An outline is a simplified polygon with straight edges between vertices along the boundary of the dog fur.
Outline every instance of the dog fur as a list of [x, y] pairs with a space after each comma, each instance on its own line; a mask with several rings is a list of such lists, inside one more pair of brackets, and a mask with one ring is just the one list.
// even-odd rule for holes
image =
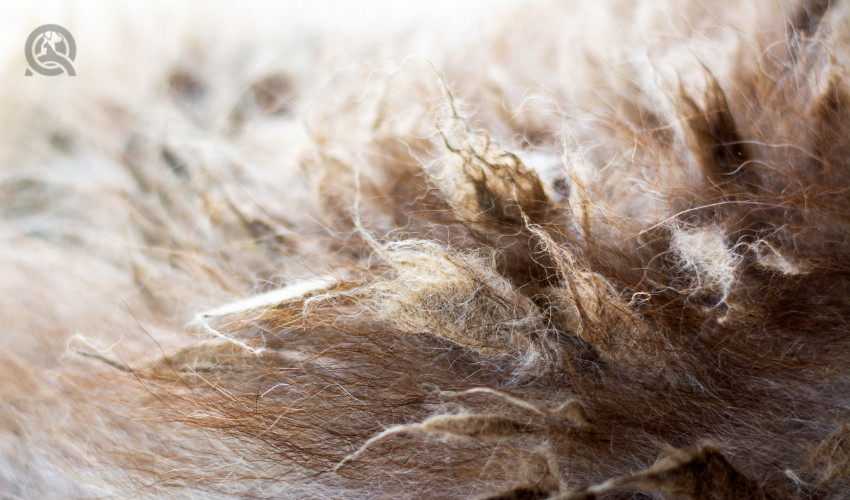
[[[230, 4], [71, 6], [56, 11], [78, 40], [77, 77], [17, 77], [21, 58], [8, 58], [0, 178], [0, 297], [0, 494], [5, 498], [174, 498], [847, 499], [850, 482], [850, 3], [836, 0], [764, 2], [571, 2], [427, 4], [263, 5], [237, 13]], [[358, 18], [371, 5], [375, 19]]]

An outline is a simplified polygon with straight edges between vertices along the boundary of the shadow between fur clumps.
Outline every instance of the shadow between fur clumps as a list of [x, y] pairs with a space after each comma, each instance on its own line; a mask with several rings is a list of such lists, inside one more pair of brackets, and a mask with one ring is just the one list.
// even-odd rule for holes
[[124, 367], [161, 400], [161, 417], [232, 439], [254, 469], [251, 481], [307, 481], [315, 495], [384, 498], [595, 499], [656, 498], [719, 499], [842, 498], [850, 488], [849, 433], [850, 307], [850, 90], [846, 66], [848, 8], [840, 3], [812, 2], [787, 13], [788, 23], [731, 52], [732, 70], [721, 72], [702, 60], [662, 84], [644, 82], [638, 70], [613, 73], [596, 107], [557, 103], [547, 115], [558, 137], [537, 147], [549, 169], [506, 131], [520, 120], [477, 119], [492, 111], [428, 64], [414, 61], [378, 79], [346, 113], [315, 111], [307, 121], [313, 143], [301, 160], [319, 202], [327, 236], [317, 244], [338, 257], [325, 284], [249, 315], [242, 309], [203, 321], [216, 340], [179, 351], [144, 366]]

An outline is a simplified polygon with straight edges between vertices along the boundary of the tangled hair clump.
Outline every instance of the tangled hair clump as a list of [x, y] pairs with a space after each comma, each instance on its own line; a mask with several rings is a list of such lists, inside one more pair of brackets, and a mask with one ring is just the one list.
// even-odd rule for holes
[[[317, 34], [270, 39], [258, 27], [254, 47], [238, 31], [204, 43], [172, 29], [187, 53], [146, 67], [138, 105], [129, 101], [135, 76], [114, 76], [97, 95], [69, 86], [79, 101], [21, 105], [30, 136], [1, 143], [0, 156], [21, 167], [1, 170], [2, 258], [5, 343], [0, 355], [0, 493], [9, 497], [213, 496], [262, 498], [711, 499], [845, 498], [850, 486], [850, 81], [850, 4], [836, 1], [629, 4], [555, 3], [467, 7], [486, 16], [437, 17], [419, 31], [371, 42]], [[291, 50], [287, 62], [267, 63], [269, 40]], [[35, 91], [17, 88], [24, 103]]]

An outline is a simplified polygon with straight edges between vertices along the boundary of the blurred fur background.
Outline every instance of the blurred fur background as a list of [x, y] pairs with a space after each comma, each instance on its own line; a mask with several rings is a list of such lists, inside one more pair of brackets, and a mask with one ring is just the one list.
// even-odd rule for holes
[[[0, 492], [2, 498], [396, 498], [723, 499], [846, 498], [850, 482], [850, 258], [850, 79], [850, 4], [838, 0], [687, 2], [559, 2], [39, 3], [2, 6], [0, 144]], [[23, 43], [31, 30], [48, 22], [67, 27], [77, 40], [76, 77], [24, 77]]]

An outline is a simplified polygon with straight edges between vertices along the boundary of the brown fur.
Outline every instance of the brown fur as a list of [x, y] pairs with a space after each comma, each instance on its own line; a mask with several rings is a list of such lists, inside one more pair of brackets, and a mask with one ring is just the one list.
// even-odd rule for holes
[[[33, 126], [45, 149], [33, 164], [104, 157], [113, 170], [85, 195], [72, 191], [82, 185], [37, 170], [3, 177], [4, 218], [19, 226], [4, 237], [7, 346], [0, 367], [0, 492], [12, 498], [41, 494], [92, 497], [212, 495], [224, 497], [578, 499], [672, 498], [709, 499], [845, 498], [850, 484], [848, 435], [850, 278], [850, 76], [850, 7], [841, 1], [655, 5], [534, 4], [536, 8], [502, 7], [498, 30], [430, 54], [383, 64], [366, 49], [358, 66], [310, 91], [319, 62], [245, 78], [240, 92], [190, 65], [205, 63], [203, 48], [160, 75], [164, 114], [179, 131], [167, 134], [98, 96], [92, 119], [114, 124], [140, 121], [94, 140], [73, 128]], [[321, 284], [283, 300], [249, 306], [237, 300], [318, 277]], [[199, 310], [229, 303], [226, 307], [187, 320]], [[31, 220], [52, 206], [66, 211]], [[573, 22], [568, 40], [557, 20]]]

